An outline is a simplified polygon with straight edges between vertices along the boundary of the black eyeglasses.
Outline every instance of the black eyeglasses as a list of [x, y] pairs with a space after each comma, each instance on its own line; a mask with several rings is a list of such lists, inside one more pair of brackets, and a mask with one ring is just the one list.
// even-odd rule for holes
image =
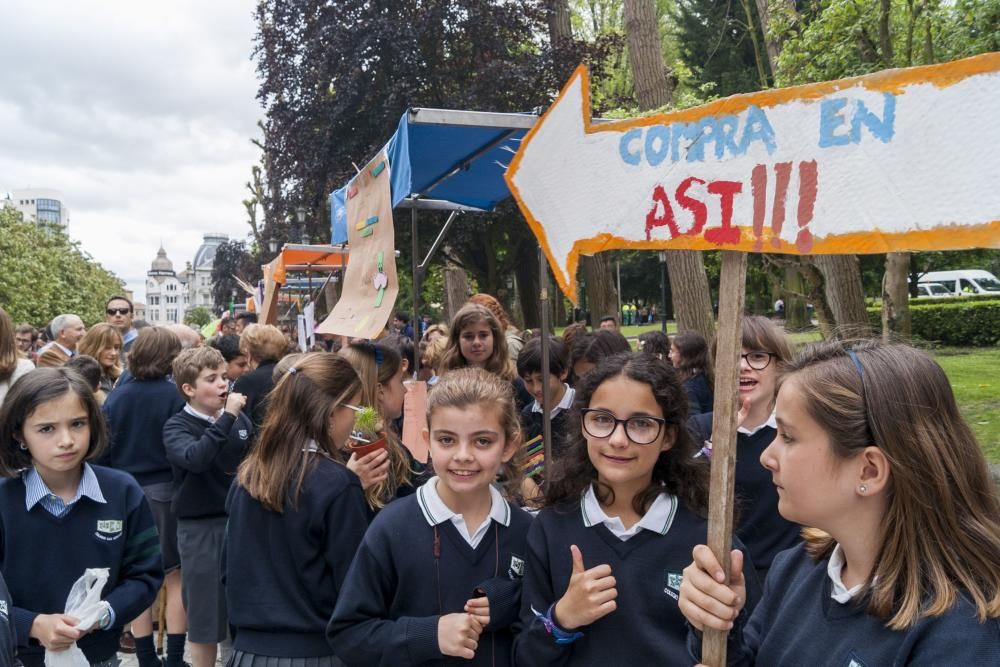
[[106, 311], [107, 315], [125, 315], [131, 312], [130, 308], [125, 307], [123, 308], [107, 308]]
[[740, 355], [741, 359], [745, 360], [750, 368], [756, 370], [763, 370], [770, 364], [771, 358], [777, 356], [773, 353], [759, 351], [756, 351]]
[[633, 416], [626, 419], [620, 419], [610, 412], [600, 409], [587, 408], [581, 410], [583, 417], [583, 428], [586, 433], [596, 438], [606, 438], [611, 436], [620, 424], [624, 426], [626, 437], [637, 445], [646, 445], [655, 442], [661, 434], [663, 427], [666, 423], [665, 419], [650, 416], [640, 415]]

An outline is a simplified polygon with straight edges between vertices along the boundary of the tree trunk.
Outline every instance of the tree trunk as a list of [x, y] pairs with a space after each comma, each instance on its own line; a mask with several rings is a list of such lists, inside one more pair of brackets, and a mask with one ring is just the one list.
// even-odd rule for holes
[[581, 256], [581, 264], [583, 268], [592, 323], [596, 326], [600, 319], [606, 315], [615, 315], [617, 308], [617, 297], [612, 270], [606, 254], [599, 254], [591, 256]]
[[908, 277], [910, 257], [910, 253], [888, 253], [886, 257], [885, 272], [883, 279], [882, 324], [882, 333], [884, 341], [899, 340], [909, 340], [911, 333], [911, 325], [909, 305], [909, 284]]
[[861, 279], [859, 262], [855, 255], [816, 255], [811, 259], [823, 276], [825, 300], [833, 317], [833, 336], [841, 339], [870, 337], [871, 327], [865, 307], [864, 294]]
[[572, 34], [570, 18], [570, 10], [567, 0], [549, 0], [546, 4], [550, 42], [554, 47], [559, 46], [562, 41], [572, 39]]
[[516, 288], [523, 318], [523, 329], [541, 327], [539, 271], [537, 244], [533, 247], [528, 243], [523, 243], [515, 269], [516, 275]]
[[715, 323], [708, 282], [701, 253], [696, 251], [668, 251], [666, 253], [674, 315], [678, 331], [694, 330], [700, 333], [709, 341], [715, 336]]
[[448, 265], [445, 269], [444, 273], [445, 291], [445, 306], [446, 316], [449, 322], [451, 321], [458, 310], [464, 305], [471, 295], [471, 291], [466, 273], [463, 269], [454, 265]]
[[[656, 17], [656, 0], [625, 0], [624, 7], [625, 27], [630, 61], [638, 101], [641, 110], [655, 109], [672, 103], [673, 90], [666, 66], [663, 61], [661, 42]], [[714, 336], [715, 328], [711, 299], [702, 253], [697, 251], [667, 251], [667, 260], [674, 311], [679, 329], [697, 331], [709, 339]]]
[[[761, 25], [761, 31], [764, 36], [768, 61], [772, 75], [774, 77], [777, 73], [777, 62], [781, 51], [782, 41], [778, 36], [769, 33], [771, 26], [771, 9], [769, 0], [756, 0], [756, 5]], [[795, 5], [794, 0], [771, 0], [777, 5], [785, 5], [779, 8], [795, 13]]]
[[807, 312], [805, 296], [805, 282], [798, 266], [785, 266], [784, 294], [786, 329], [794, 331], [803, 330], [811, 324], [807, 316]]
[[624, 0], [624, 15], [627, 43], [637, 99], [641, 110], [651, 110], [671, 103], [673, 91], [667, 68], [663, 61], [662, 48], [656, 17], [656, 7], [655, 0]]

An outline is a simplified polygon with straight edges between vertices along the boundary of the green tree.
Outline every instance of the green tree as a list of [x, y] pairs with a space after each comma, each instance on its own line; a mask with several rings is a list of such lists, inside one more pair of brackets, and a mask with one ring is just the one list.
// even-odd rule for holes
[[0, 303], [16, 322], [25, 322], [40, 326], [45, 325], [59, 313], [77, 313], [87, 325], [105, 320], [104, 308], [107, 298], [123, 291], [123, 282], [82, 251], [78, 243], [69, 239], [61, 227], [24, 222], [20, 213], [10, 208], [0, 208]]
[[198, 306], [189, 310], [184, 319], [184, 323], [190, 325], [195, 325], [201, 328], [210, 322], [213, 318], [209, 310], [202, 306]]
[[255, 284], [262, 275], [259, 256], [250, 252], [245, 242], [232, 240], [220, 244], [215, 253], [211, 278], [212, 282], [212, 297], [216, 309], [228, 307], [235, 291], [239, 302], [243, 299], [244, 291], [237, 281], [237, 277], [250, 284]]

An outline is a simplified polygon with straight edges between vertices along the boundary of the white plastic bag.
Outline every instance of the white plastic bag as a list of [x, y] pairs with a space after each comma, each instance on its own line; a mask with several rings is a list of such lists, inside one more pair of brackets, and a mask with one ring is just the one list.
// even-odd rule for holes
[[[84, 630], [89, 629], [98, 622], [102, 613], [101, 594], [110, 575], [108, 567], [107, 568], [86, 569], [84, 573], [73, 585], [67, 599], [65, 613], [80, 620], [75, 629]], [[74, 642], [68, 649], [60, 651], [45, 650], [45, 667], [89, 667], [90, 663], [80, 648]]]

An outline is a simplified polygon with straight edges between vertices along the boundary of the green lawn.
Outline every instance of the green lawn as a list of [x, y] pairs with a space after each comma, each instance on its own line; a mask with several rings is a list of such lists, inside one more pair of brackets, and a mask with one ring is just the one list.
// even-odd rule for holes
[[944, 348], [933, 352], [935, 358], [944, 369], [950, 380], [962, 413], [972, 427], [990, 463], [1000, 463], [1000, 348]]
[[[945, 371], [950, 380], [962, 413], [973, 429], [990, 463], [1000, 464], [1000, 348], [941, 348], [931, 351], [935, 358]], [[659, 330], [659, 325], [623, 326], [622, 333], [631, 340], [646, 331]], [[795, 345], [822, 340], [818, 330], [790, 334]], [[672, 320], [668, 324], [668, 333], [676, 334], [676, 324]], [[562, 328], [556, 330], [558, 335], [562, 335]]]

